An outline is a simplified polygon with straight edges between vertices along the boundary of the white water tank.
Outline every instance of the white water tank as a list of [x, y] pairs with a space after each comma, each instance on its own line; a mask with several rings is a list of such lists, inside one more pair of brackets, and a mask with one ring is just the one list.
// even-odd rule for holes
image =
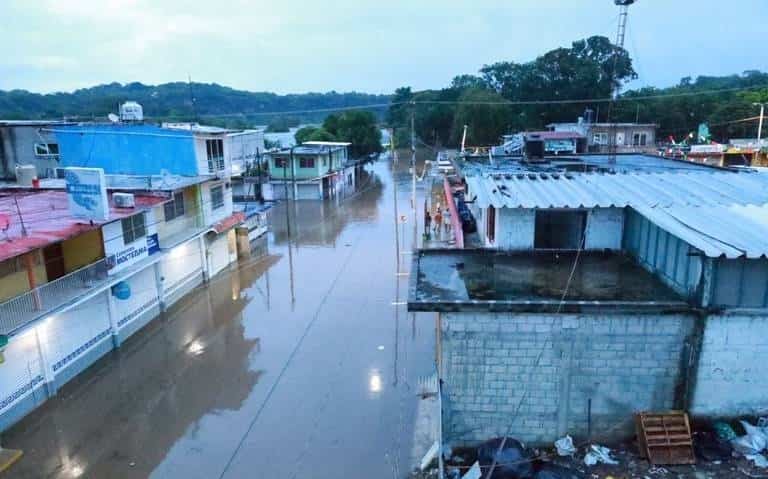
[[17, 165], [15, 168], [15, 172], [17, 183], [22, 186], [32, 186], [33, 180], [37, 178], [37, 173], [35, 165]]
[[121, 121], [143, 121], [143, 110], [142, 106], [138, 103], [134, 101], [127, 101], [120, 105], [119, 116]]

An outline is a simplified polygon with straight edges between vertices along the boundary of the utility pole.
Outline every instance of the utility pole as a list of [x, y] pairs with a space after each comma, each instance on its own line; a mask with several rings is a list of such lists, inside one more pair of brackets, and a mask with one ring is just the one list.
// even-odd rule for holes
[[415, 134], [415, 101], [410, 102], [412, 106], [411, 113], [411, 144], [412, 156], [411, 160], [412, 174], [412, 197], [411, 199], [414, 225], [413, 232], [413, 241], [411, 246], [411, 250], [414, 254], [417, 247], [417, 230], [418, 230], [416, 198], [416, 157]]
[[764, 118], [764, 111], [765, 103], [760, 103], [753, 103], [754, 106], [760, 106], [760, 111], [758, 127], [757, 140], [757, 147], [759, 151], [762, 137], [762, 130]]
[[619, 6], [619, 19], [616, 39], [614, 51], [613, 66], [611, 77], [611, 99], [608, 109], [608, 121], [611, 125], [609, 131], [608, 146], [609, 144], [609, 163], [614, 164], [616, 161], [617, 141], [616, 143], [617, 125], [612, 119], [612, 115], [620, 90], [620, 85], [616, 80], [616, 75], [619, 55], [624, 45], [629, 6], [636, 2], [633, 0], [614, 0], [615, 5]]

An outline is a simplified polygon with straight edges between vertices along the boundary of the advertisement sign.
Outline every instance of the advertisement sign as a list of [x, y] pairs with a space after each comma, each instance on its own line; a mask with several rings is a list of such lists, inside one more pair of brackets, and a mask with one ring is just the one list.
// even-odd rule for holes
[[161, 250], [160, 249], [158, 237], [157, 233], [147, 236], [147, 244], [148, 254], [151, 255]]
[[65, 173], [66, 187], [69, 209], [72, 216], [77, 217], [103, 221], [109, 219], [109, 207], [104, 170], [100, 168], [67, 167]]
[[137, 241], [112, 255], [107, 256], [107, 262], [110, 275], [148, 256], [147, 242]]

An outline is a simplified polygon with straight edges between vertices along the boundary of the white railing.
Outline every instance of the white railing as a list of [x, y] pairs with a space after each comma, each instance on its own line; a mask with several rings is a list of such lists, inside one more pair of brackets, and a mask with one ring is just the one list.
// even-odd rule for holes
[[0, 334], [8, 334], [15, 331], [34, 320], [86, 293], [90, 290], [108, 281], [108, 266], [105, 258], [45, 284], [0, 304]]

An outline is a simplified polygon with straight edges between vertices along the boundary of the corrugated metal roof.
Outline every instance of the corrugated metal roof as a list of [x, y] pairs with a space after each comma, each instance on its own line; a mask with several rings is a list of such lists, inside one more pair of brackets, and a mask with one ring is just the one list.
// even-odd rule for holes
[[566, 208], [631, 207], [660, 227], [704, 252], [708, 257], [747, 258], [768, 257], [768, 175], [752, 172], [703, 172], [632, 173], [616, 174], [584, 173], [537, 173], [523, 172], [499, 175], [465, 177], [469, 190], [479, 207], [486, 208], [491, 205], [497, 208]]
[[638, 212], [663, 229], [701, 250], [707, 257], [719, 257], [736, 258], [744, 256], [748, 258], [758, 258], [768, 256], [768, 205], [733, 205], [699, 206], [677, 206], [654, 208], [641, 206], [635, 208]]
[[716, 171], [712, 172], [672, 172], [650, 173], [638, 172], [611, 174], [597, 173], [545, 173], [521, 172], [465, 177], [470, 191], [479, 207], [485, 208], [491, 205], [497, 208], [580, 208], [642, 206], [651, 207], [681, 205], [700, 206], [726, 204], [747, 204], [760, 205], [768, 203], [768, 177], [757, 173]]

